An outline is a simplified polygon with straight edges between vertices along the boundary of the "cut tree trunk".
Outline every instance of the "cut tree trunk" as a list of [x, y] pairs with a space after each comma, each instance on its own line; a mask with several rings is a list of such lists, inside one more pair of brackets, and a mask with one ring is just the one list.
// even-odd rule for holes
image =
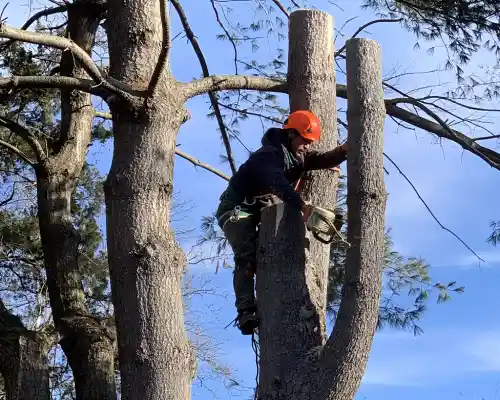
[[[310, 109], [319, 117], [321, 124], [321, 140], [313, 146], [315, 150], [324, 151], [332, 150], [338, 143], [336, 112], [336, 83], [334, 59], [333, 26], [333, 17], [327, 13], [315, 10], [299, 10], [291, 14], [289, 36], [288, 92], [291, 112], [300, 109]], [[326, 245], [314, 239], [310, 244], [307, 267], [305, 273], [311, 303], [310, 306], [314, 314], [311, 318], [318, 327], [315, 332], [316, 338], [311, 342], [311, 346], [323, 344], [326, 339], [326, 328], [325, 315], [330, 254], [330, 245]], [[305, 178], [305, 183], [302, 193], [304, 199], [311, 201], [314, 205], [332, 209], [336, 208], [336, 199], [338, 172], [323, 170], [308, 174]]]
[[48, 341], [43, 334], [26, 329], [20, 318], [10, 313], [0, 300], [0, 373], [3, 377], [6, 395], [6, 400], [50, 400], [49, 379], [49, 367], [47, 355], [48, 351]]
[[[113, 117], [114, 147], [112, 163], [105, 185], [108, 254], [113, 301], [117, 328], [122, 400], [184, 400], [189, 392], [192, 360], [190, 347], [185, 333], [181, 287], [181, 277], [186, 264], [185, 256], [175, 239], [170, 224], [176, 134], [186, 115], [177, 84], [171, 76], [166, 52], [168, 48], [167, 33], [163, 31], [162, 19], [166, 18], [160, 0], [133, 0], [125, 8], [122, 1], [110, 0], [107, 26], [110, 56], [110, 73], [113, 78], [137, 90], [143, 90], [149, 98], [135, 101], [118, 101], [110, 105]], [[156, 82], [154, 89], [148, 87], [152, 81]]]
[[[38, 214], [50, 302], [55, 325], [61, 337], [60, 343], [73, 371], [77, 400], [116, 400], [116, 389], [114, 369], [114, 338], [100, 322], [90, 314], [85, 304], [85, 296], [78, 265], [80, 236], [74, 226], [70, 208], [72, 196], [76, 186], [76, 182], [83, 169], [87, 149], [91, 139], [92, 124], [94, 113], [90, 95], [82, 92], [61, 90], [61, 131], [59, 140], [52, 145], [51, 154], [36, 167], [38, 199]], [[97, 29], [104, 11], [102, 7], [88, 7], [88, 2], [80, 1], [68, 6], [68, 34], [75, 43], [90, 54], [93, 46]], [[60, 68], [61, 75], [83, 78], [88, 76], [71, 52], [65, 51], [62, 57]]]
[[308, 283], [308, 240], [305, 236], [304, 225], [298, 213], [284, 205], [276, 205], [264, 210], [260, 232], [257, 274], [257, 295], [260, 319], [259, 338], [261, 355], [258, 399], [277, 400], [327, 399], [348, 400], [353, 398], [361, 381], [369, 354], [377, 322], [381, 287], [381, 269], [383, 253], [385, 204], [386, 196], [383, 178], [383, 131], [385, 112], [384, 108], [379, 47], [375, 42], [363, 40], [348, 41], [349, 139], [348, 172], [348, 241], [351, 245], [347, 254], [346, 274], [341, 303], [334, 330], [325, 345], [318, 341], [314, 346], [314, 330], [318, 329], [316, 309], [310, 307], [312, 290], [317, 290], [318, 284], [312, 287]]

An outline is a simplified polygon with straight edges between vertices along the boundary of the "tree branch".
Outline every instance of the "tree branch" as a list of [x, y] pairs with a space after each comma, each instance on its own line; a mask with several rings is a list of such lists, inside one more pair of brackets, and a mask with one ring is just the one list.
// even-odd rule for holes
[[168, 59], [170, 48], [170, 28], [169, 19], [167, 13], [167, 5], [165, 0], [160, 0], [160, 12], [162, 24], [163, 34], [162, 49], [160, 54], [147, 91], [147, 95], [146, 99], [153, 96], [156, 88], [161, 79], [161, 77], [166, 68], [168, 68]]
[[[366, 28], [369, 26], [379, 23], [398, 22], [399, 22], [403, 21], [403, 17], [398, 19], [379, 19], [371, 21], [365, 24], [358, 28], [358, 30], [353, 34], [351, 38], [354, 38]], [[345, 44], [337, 51], [336, 51], [334, 56], [337, 57], [346, 49], [346, 45]]]
[[273, 1], [287, 17], [288, 18], [290, 18], [290, 14], [289, 13], [283, 5], [284, 4], [281, 4], [279, 0], [273, 0]]
[[15, 89], [32, 89], [39, 88], [70, 89], [68, 90], [74, 89], [93, 94], [107, 100], [111, 95], [110, 91], [99, 85], [96, 85], [93, 80], [61, 76], [12, 76], [7, 78], [0, 78], [0, 90], [5, 90], [9, 92]]
[[[178, 14], [188, 39], [191, 43], [200, 63], [203, 74], [207, 79], [210, 75], [206, 61], [204, 56], [194, 34], [188, 22], [183, 9], [178, 0], [171, 0], [172, 3]], [[217, 120], [231, 169], [234, 175], [237, 170], [235, 161], [232, 152], [228, 135], [220, 109], [218, 105], [217, 94], [213, 92], [209, 92], [209, 98]]]
[[9, 203], [14, 198], [15, 192], [15, 186], [17, 182], [13, 182], [13, 186], [12, 191], [10, 195], [7, 199], [0, 201], [0, 208], [3, 207]]
[[[71, 51], [79, 60], [85, 70], [94, 81], [100, 86], [109, 91], [119, 95], [125, 98], [129, 98], [129, 90], [126, 91], [110, 83], [103, 75], [98, 67], [87, 52], [70, 40], [62, 37], [26, 31], [10, 27], [0, 23], [0, 37], [8, 38], [19, 41], [52, 47], [65, 51]], [[114, 82], [118, 85], [124, 87], [124, 83]]]
[[201, 161], [178, 149], [176, 149], [174, 153], [192, 163], [193, 165], [198, 166], [211, 172], [227, 181], [229, 181], [230, 177], [221, 172], [207, 164], [202, 162]]
[[9, 150], [15, 154], [26, 162], [31, 166], [35, 166], [35, 162], [32, 160], [24, 153], [16, 147], [9, 143], [2, 140], [0, 140], [0, 146], [1, 146]]
[[451, 230], [447, 228], [443, 225], [432, 211], [409, 178], [405, 175], [395, 162], [386, 154], [384, 152], [384, 157], [388, 159], [390, 162], [397, 170], [410, 185], [417, 196], [423, 204], [428, 211], [432, 217], [442, 229], [450, 233], [456, 238], [473, 254], [477, 257], [479, 261], [485, 262], [469, 245], [456, 234]]
[[242, 89], [248, 90], [265, 91], [281, 93], [287, 93], [287, 84], [284, 79], [276, 78], [271, 78], [251, 76], [237, 75], [214, 75], [205, 78], [194, 80], [188, 83], [185, 83], [183, 93], [186, 100], [192, 97], [214, 91]]
[[[66, 11], [67, 7], [66, 5], [62, 5], [56, 7], [48, 8], [40, 11], [36, 13], [27, 20], [21, 28], [21, 30], [26, 30], [35, 22], [40, 18], [45, 17], [62, 12]], [[4, 51], [9, 46], [16, 42], [16, 40], [12, 39], [2, 43], [0, 50]]]
[[[423, 130], [454, 142], [459, 145], [465, 150], [469, 151], [484, 160], [491, 166], [500, 170], [500, 154], [490, 149], [475, 143], [473, 139], [458, 131], [449, 128], [439, 117], [435, 116], [444, 123], [437, 123], [397, 106], [390, 98], [385, 101], [386, 111], [388, 115]], [[342, 98], [347, 98], [347, 86], [342, 84], [337, 84], [337, 95]], [[429, 116], [434, 118], [435, 114], [431, 110]], [[409, 104], [411, 99], [406, 99]], [[423, 106], [424, 108], [429, 109]]]
[[[0, 116], [0, 125], [8, 129], [12, 132], [20, 136], [31, 148], [35, 154], [39, 162], [47, 157], [41, 145], [36, 138], [27, 127], [25, 127], [18, 123], [2, 116]], [[22, 152], [13, 146], [3, 141], [3, 146], [6, 147], [12, 146], [9, 148], [32, 166], [35, 164], [33, 161]]]

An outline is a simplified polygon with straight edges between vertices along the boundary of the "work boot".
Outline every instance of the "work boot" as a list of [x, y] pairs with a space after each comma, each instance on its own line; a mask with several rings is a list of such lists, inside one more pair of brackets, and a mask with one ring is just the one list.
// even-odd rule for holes
[[237, 323], [238, 328], [239, 328], [243, 335], [249, 335], [253, 334], [255, 329], [257, 328], [259, 323], [255, 308], [247, 308], [249, 309], [238, 310]]

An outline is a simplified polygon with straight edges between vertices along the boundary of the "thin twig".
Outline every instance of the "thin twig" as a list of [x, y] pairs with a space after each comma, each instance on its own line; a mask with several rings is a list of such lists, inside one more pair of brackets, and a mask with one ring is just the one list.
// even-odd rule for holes
[[[207, 63], [196, 38], [189, 24], [185, 13], [178, 0], [170, 0], [178, 14], [188, 39], [191, 43], [200, 63], [204, 77], [209, 79], [210, 75]], [[233, 174], [237, 172], [236, 164], [232, 152], [229, 139], [224, 121], [218, 105], [217, 95], [213, 92], [209, 92], [209, 98], [218, 122], [231, 170], [232, 170]]]
[[[58, 13], [66, 11], [67, 7], [64, 5], [59, 6], [45, 9], [36, 13], [26, 21], [20, 29], [22, 30], [26, 30], [35, 22], [40, 18], [49, 16]], [[16, 40], [12, 39], [1, 44], [0, 50], [4, 51], [9, 46], [16, 42]]]
[[[17, 135], [23, 139], [31, 148], [35, 154], [38, 160], [42, 160], [46, 158], [46, 155], [41, 145], [36, 138], [29, 129], [16, 122], [2, 116], [0, 116], [0, 125], [8, 129], [13, 133]], [[3, 145], [5, 147], [11, 146], [13, 147], [9, 148], [22, 158], [32, 166], [36, 163], [33, 161], [22, 152], [21, 151], [8, 143], [4, 142]]]
[[[354, 38], [366, 28], [374, 24], [379, 23], [395, 22], [399, 22], [403, 21], [403, 17], [398, 19], [379, 19], [371, 21], [365, 24], [359, 28], [358, 29], [351, 37], [351, 39]], [[335, 57], [339, 56], [344, 50], [345, 50], [346, 46], [345, 44], [336, 52], [335, 53]]]
[[283, 5], [284, 4], [281, 4], [279, 0], [273, 0], [273, 1], [287, 17], [288, 18], [290, 18], [290, 14], [289, 13]]
[[226, 181], [230, 181], [230, 177], [207, 164], [202, 162], [201, 161], [178, 149], [176, 149], [174, 153], [195, 165], [205, 169], [226, 180]]
[[2, 140], [0, 140], [0, 146], [4, 147], [14, 153], [29, 164], [29, 165], [34, 166], [35, 162], [32, 160], [23, 152], [16, 147], [9, 143]]
[[218, 102], [219, 105], [232, 111], [240, 113], [254, 116], [266, 119], [273, 122], [280, 124], [283, 124], [283, 121], [279, 120], [275, 118], [264, 115], [256, 112], [252, 112], [247, 110], [235, 108], [234, 107]]
[[493, 139], [500, 138], [500, 135], [492, 135], [494, 136], [489, 136], [474, 138], [471, 140], [476, 141], [477, 141]]
[[13, 185], [11, 195], [6, 199], [0, 202], [0, 207], [2, 207], [9, 203], [14, 197], [15, 193], [15, 186], [17, 182], [13, 182]]
[[170, 28], [169, 19], [166, 14], [167, 12], [167, 5], [165, 0], [160, 0], [160, 11], [162, 26], [163, 35], [162, 42], [162, 48], [156, 65], [151, 78], [149, 86], [148, 85], [147, 95], [143, 103], [146, 104], [148, 98], [153, 97], [157, 86], [161, 79], [162, 75], [167, 67], [168, 61], [168, 56], [170, 48]]
[[462, 240], [459, 236], [449, 229], [444, 226], [435, 215], [420, 194], [414, 185], [411, 181], [402, 171], [399, 167], [388, 155], [384, 153], [384, 155], [398, 171], [403, 177], [410, 185], [420, 200], [424, 205], [433, 218], [442, 229], [448, 232], [458, 239], [469, 251], [477, 257], [480, 261], [485, 262], [473, 249]]

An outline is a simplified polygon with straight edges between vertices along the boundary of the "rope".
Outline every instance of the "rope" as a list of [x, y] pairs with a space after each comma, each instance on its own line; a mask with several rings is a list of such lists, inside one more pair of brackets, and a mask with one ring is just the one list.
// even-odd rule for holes
[[258, 400], [259, 380], [259, 344], [255, 337], [255, 333], [252, 333], [251, 341], [253, 350], [255, 355], [256, 370], [255, 383], [256, 385], [254, 395], [254, 400]]

